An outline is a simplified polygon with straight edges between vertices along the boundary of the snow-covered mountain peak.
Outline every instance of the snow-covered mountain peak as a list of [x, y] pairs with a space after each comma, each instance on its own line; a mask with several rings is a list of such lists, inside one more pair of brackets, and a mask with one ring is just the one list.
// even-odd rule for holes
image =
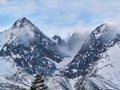
[[27, 25], [33, 25], [29, 20], [24, 17], [22, 18], [17, 20], [13, 25], [14, 29], [15, 27], [19, 27], [19, 28], [24, 26]]
[[111, 40], [112, 40], [117, 37], [115, 36], [120, 33], [119, 30], [120, 29], [115, 26], [108, 24], [103, 24], [99, 26], [91, 33], [89, 40], [88, 38], [89, 41], [90, 38], [96, 40], [100, 40], [107, 43], [111, 42]]
[[103, 24], [99, 26], [92, 32], [91, 36], [92, 35], [94, 35], [96, 38], [97, 39], [105, 33], [108, 33], [110, 30], [109, 26], [107, 24]]
[[[17, 20], [13, 25], [12, 27], [5, 31], [1, 33], [3, 39], [6, 38], [7, 34], [9, 36], [3, 43], [2, 45], [1, 43], [0, 57], [8, 57], [8, 56], [12, 57], [13, 61], [14, 62], [15, 62], [17, 66], [20, 66], [23, 70], [24, 71], [31, 74], [35, 74], [38, 73], [42, 75], [49, 75], [53, 73], [56, 69], [55, 62], [59, 63], [60, 62], [63, 60], [63, 54], [58, 51], [56, 43], [54, 42], [48, 37], [41, 32], [39, 28], [38, 28], [28, 20], [26, 18], [22, 18], [22, 19]], [[3, 40], [1, 39], [0, 41], [2, 42]], [[5, 32], [9, 32], [8, 34]], [[49, 71], [48, 69], [49, 67]]]
[[4, 45], [5, 43], [9, 43], [13, 41], [23, 43], [29, 42], [31, 39], [32, 41], [35, 36], [35, 35], [42, 36], [46, 36], [38, 29], [40, 28], [38, 28], [29, 20], [24, 17], [22, 18], [17, 20], [11, 27], [11, 28], [8, 29], [2, 32], [0, 32], [0, 43], [1, 41], [0, 46], [0, 50]]
[[17, 30], [13, 32], [19, 32], [20, 33], [21, 31], [25, 31], [21, 33], [22, 34], [26, 32], [30, 32], [31, 30], [35, 35], [35, 33], [44, 34], [38, 29], [40, 28], [38, 28], [29, 20], [24, 17], [22, 18], [17, 20], [10, 29], [15, 30]]
[[54, 41], [58, 43], [59, 40], [61, 40], [61, 37], [57, 35], [54, 35], [52, 38]]
[[65, 46], [66, 43], [65, 42], [60, 36], [56, 35], [55, 34], [52, 38], [53, 41], [59, 46]]
[[[102, 24], [95, 29], [102, 32], [108, 27], [108, 24], [105, 23], [103, 24]], [[98, 30], [99, 29], [101, 30]]]
[[19, 43], [23, 42], [22, 43], [28, 42], [32, 40], [36, 37], [45, 37], [45, 35], [41, 32], [39, 28], [38, 28], [29, 20], [24, 17], [22, 18], [17, 20], [12, 26], [12, 27], [7, 30], [7, 32], [10, 32], [10, 38], [8, 42], [9, 43], [14, 40], [16, 42], [21, 42]]

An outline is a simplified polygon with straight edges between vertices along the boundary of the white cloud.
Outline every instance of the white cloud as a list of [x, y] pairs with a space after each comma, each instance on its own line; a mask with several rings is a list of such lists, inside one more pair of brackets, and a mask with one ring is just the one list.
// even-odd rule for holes
[[0, 4], [7, 4], [7, 0], [0, 0]]
[[107, 23], [111, 29], [112, 30], [116, 33], [120, 33], [120, 15], [119, 17], [115, 17], [111, 19], [107, 19], [106, 18], [105, 23]]
[[119, 15], [120, 7], [120, 1], [118, 0], [105, 0], [107, 1], [101, 0], [73, 0], [75, 1], [71, 0], [65, 0], [67, 1], [63, 0], [44, 0], [40, 1], [43, 2], [44, 10], [46, 9], [47, 10], [52, 12], [53, 9], [53, 12], [58, 12], [54, 14], [55, 18], [57, 13], [57, 17], [61, 18], [62, 16], [65, 20], [66, 19], [72, 14], [72, 16], [74, 15], [75, 17], [71, 17], [71, 19], [74, 18], [72, 19], [76, 20], [75, 16], [76, 17], [78, 18], [76, 19], [83, 17], [84, 20], [84, 17], [83, 16], [87, 14], [88, 14], [87, 17], [88, 19], [93, 18], [93, 19], [108, 18], [112, 18], [113, 16], [117, 16], [118, 13]]
[[46, 25], [47, 24], [41, 25], [39, 27], [43, 33], [44, 33], [48, 36], [51, 37], [55, 35], [58, 35], [62, 37], [62, 38], [67, 40], [74, 32], [76, 32], [80, 34], [82, 38], [86, 37], [84, 38], [88, 37], [88, 36], [95, 28], [95, 26], [90, 26], [86, 24], [80, 23], [77, 24], [72, 26], [66, 27], [67, 26], [63, 27], [56, 27], [48, 24]]
[[60, 4], [61, 6], [62, 2], [60, 2], [64, 0], [42, 0], [42, 4], [46, 5], [45, 6], [46, 8], [46, 6], [51, 9], [55, 9], [60, 8]]
[[[118, 0], [105, 0], [107, 1], [101, 0], [29, 0], [24, 0], [20, 1], [14, 0], [8, 2], [7, 5], [0, 7], [0, 14], [8, 15], [13, 16], [24, 16], [28, 15], [29, 16], [36, 13], [39, 15], [36, 15], [42, 18], [42, 20], [46, 21], [51, 18], [52, 19], [54, 23], [71, 23], [78, 22], [81, 18], [84, 22], [87, 19], [91, 21], [90, 23], [95, 20], [101, 21], [101, 17], [103, 19], [107, 18], [111, 18], [118, 15], [120, 10], [120, 1]], [[0, 2], [6, 2], [8, 1], [6, 0], [0, 0]]]
[[[101, 24], [105, 22], [112, 22], [117, 20], [118, 18], [119, 20], [120, 8], [120, 0], [20, 0], [22, 1], [15, 0], [11, 1], [7, 2], [8, 3], [0, 7], [0, 15], [7, 15], [15, 17], [27, 16], [31, 16], [34, 18], [36, 18], [36, 22], [34, 23], [40, 22], [40, 29], [44, 30], [42, 31], [44, 32], [51, 36], [56, 33], [65, 37], [66, 33], [71, 33], [74, 31], [76, 31], [76, 29], [82, 33], [82, 34], [92, 30], [96, 28], [99, 24]], [[3, 1], [8, 1], [6, 0], [0, 0], [0, 2]]]
[[73, 27], [59, 27], [59, 28], [51, 25], [47, 25], [43, 24], [45, 25], [40, 25], [39, 27], [43, 33], [44, 33], [48, 36], [51, 37], [55, 35], [58, 35], [62, 37], [62, 38], [66, 38], [73, 33], [74, 29]]
[[[4, 5], [0, 6], [0, 15], [8, 15], [14, 17], [22, 17], [28, 15], [30, 15], [37, 11], [38, 7], [37, 8], [37, 3], [33, 1], [25, 0], [27, 1], [18, 2], [20, 1], [10, 1], [8, 2]], [[4, 1], [6, 0], [2, 0]]]

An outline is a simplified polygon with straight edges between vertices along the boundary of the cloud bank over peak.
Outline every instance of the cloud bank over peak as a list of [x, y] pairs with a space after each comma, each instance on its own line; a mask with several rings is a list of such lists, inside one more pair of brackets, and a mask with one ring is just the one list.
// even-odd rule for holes
[[29, 19], [44, 32], [49, 36], [51, 37], [56, 34], [57, 34], [65, 38], [69, 36], [74, 32], [79, 32], [83, 38], [85, 36], [101, 24], [106, 23], [118, 24], [119, 27], [120, 15], [119, 17], [120, 11], [120, 1], [118, 0], [105, 0], [107, 1], [101, 0], [20, 0], [22, 1], [16, 0], [0, 0], [0, 21], [2, 21], [0, 24], [0, 29], [1, 29], [6, 26], [11, 25], [12, 25], [12, 22], [22, 17], [26, 17]]

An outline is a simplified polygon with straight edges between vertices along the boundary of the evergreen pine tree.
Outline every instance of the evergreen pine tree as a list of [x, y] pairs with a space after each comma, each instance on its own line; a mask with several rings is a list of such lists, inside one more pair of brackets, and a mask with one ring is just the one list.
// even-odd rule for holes
[[31, 90], [47, 90], [47, 86], [45, 85], [44, 80], [41, 76], [37, 75], [36, 74], [34, 82], [32, 82]]

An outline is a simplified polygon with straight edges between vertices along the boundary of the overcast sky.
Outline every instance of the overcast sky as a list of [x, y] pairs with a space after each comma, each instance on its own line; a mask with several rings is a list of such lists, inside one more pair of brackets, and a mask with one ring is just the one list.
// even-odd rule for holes
[[68, 34], [72, 33], [74, 31], [81, 32], [79, 33], [84, 33], [89, 32], [96, 28], [98, 25], [108, 22], [119, 22], [120, 20], [120, 0], [0, 0], [0, 29], [1, 31], [9, 27], [18, 19], [24, 17], [28, 18], [30, 20], [44, 32], [48, 35], [52, 36], [54, 34], [59, 34], [65, 36]]

